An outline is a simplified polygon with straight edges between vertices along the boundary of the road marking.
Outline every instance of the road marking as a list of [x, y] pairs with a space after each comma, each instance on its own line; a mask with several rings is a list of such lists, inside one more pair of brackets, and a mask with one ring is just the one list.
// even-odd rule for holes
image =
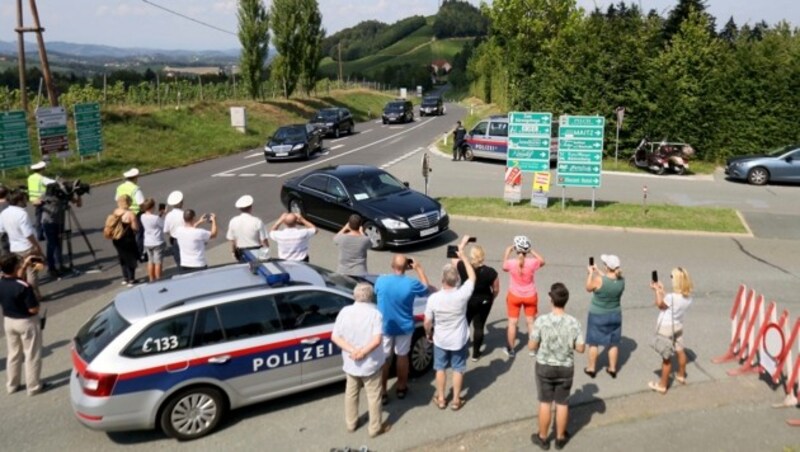
[[257, 175], [253, 173], [243, 173], [238, 175], [240, 177], [254, 177]]
[[428, 121], [420, 122], [420, 123], [395, 134], [389, 136], [356, 148], [346, 152], [315, 162], [309, 164], [281, 174], [277, 177], [284, 177], [297, 172], [303, 171], [309, 168], [356, 152], [395, 138], [401, 135], [405, 134], [425, 125]]
[[372, 129], [366, 129], [368, 130], [361, 131], [360, 134], [363, 134], [368, 133], [374, 130]]
[[279, 175], [277, 174], [273, 174], [269, 173], [271, 174], [261, 174], [260, 177], [267, 178], [277, 177]]
[[382, 122], [382, 120], [378, 120], [374, 122], [377, 124], [381, 124]]
[[261, 152], [259, 152], [257, 153], [245, 156], [244, 159], [249, 159], [257, 157], [263, 156], [263, 153]]
[[334, 139], [328, 141], [331, 143], [336, 143], [346, 139], [347, 138], [338, 138], [340, 139]]
[[386, 169], [410, 157], [424, 149], [424, 148], [420, 147], [397, 158], [380, 166], [380, 169]]
[[255, 163], [246, 165], [218, 173], [212, 175], [212, 177], [227, 177], [226, 175], [236, 176], [234, 175], [236, 174], [228, 174], [241, 170], [266, 163], [266, 161], [260, 161]]
[[235, 177], [236, 175], [237, 174], [225, 173], [221, 173], [219, 174], [214, 175], [211, 177]]
[[338, 145], [331, 147], [330, 150], [334, 150], [344, 147], [344, 145]]
[[396, 144], [401, 141], [402, 141], [403, 137], [396, 138], [398, 139], [393, 140], [385, 145], [384, 146], [384, 147], [389, 146]]

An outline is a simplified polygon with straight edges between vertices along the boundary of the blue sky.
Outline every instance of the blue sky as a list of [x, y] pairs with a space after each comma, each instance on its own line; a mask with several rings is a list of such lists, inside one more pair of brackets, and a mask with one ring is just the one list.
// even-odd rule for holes
[[[104, 44], [122, 47], [145, 47], [169, 49], [226, 49], [238, 47], [237, 37], [206, 28], [164, 12], [139, 0], [37, 0], [47, 41], [68, 41], [78, 43]], [[389, 23], [414, 14], [431, 15], [436, 11], [439, 0], [319, 0], [324, 26], [330, 33], [372, 18]], [[796, 26], [800, 26], [800, 0], [708, 0], [710, 11], [722, 25], [732, 15], [739, 24], [747, 22], [754, 23], [763, 19], [772, 24], [784, 19]], [[236, 31], [236, 0], [151, 0], [154, 2], [230, 31]], [[3, 0], [0, 4], [0, 40], [15, 40], [15, 1]], [[641, 0], [642, 8], [667, 11], [675, 4], [676, 0]], [[611, 0], [577, 0], [580, 7], [591, 9], [596, 5], [605, 8]], [[24, 1], [28, 23], [27, 6], [28, 2]], [[479, 0], [470, 0], [477, 5]]]

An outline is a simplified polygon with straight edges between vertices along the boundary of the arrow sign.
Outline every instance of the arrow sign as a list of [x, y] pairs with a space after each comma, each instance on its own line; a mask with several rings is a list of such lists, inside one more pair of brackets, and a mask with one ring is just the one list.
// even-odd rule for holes
[[572, 126], [595, 127], [604, 127], [605, 123], [605, 118], [598, 116], [562, 116], [559, 122], [560, 126]]
[[569, 127], [568, 127], [561, 127], [559, 130], [559, 138], [581, 138], [598, 139], [602, 139], [603, 135], [603, 130], [598, 128]]

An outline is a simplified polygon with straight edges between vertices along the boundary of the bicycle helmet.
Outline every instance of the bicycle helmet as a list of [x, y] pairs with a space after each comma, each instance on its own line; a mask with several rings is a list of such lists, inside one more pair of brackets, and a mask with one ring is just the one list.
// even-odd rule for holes
[[531, 250], [532, 245], [528, 237], [520, 235], [521, 236], [515, 236], [513, 241], [515, 250], [519, 253], [526, 253]]

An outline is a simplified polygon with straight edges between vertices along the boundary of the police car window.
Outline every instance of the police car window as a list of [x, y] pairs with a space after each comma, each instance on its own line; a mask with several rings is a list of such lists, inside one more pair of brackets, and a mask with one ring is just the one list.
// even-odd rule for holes
[[198, 347], [222, 342], [224, 339], [223, 331], [215, 308], [208, 308], [199, 312], [197, 318], [194, 333], [193, 347]]
[[195, 313], [188, 313], [160, 321], [147, 328], [126, 350], [125, 355], [135, 357], [148, 356], [180, 350], [188, 348], [192, 337], [192, 329], [194, 322]]
[[300, 185], [306, 188], [308, 188], [322, 192], [325, 192], [327, 187], [327, 181], [328, 177], [321, 175], [312, 175], [303, 180]]
[[472, 135], [485, 135], [487, 130], [487, 122], [480, 122], [472, 129], [471, 134]]
[[508, 124], [505, 122], [492, 122], [489, 127], [489, 135], [494, 136], [507, 137], [507, 128]]
[[218, 310], [227, 341], [264, 335], [280, 331], [281, 325], [273, 297], [268, 296], [261, 297], [219, 305]]
[[278, 295], [278, 304], [283, 325], [288, 329], [295, 328], [304, 328], [324, 324], [333, 323], [342, 308], [352, 303], [350, 298], [327, 292], [319, 291], [300, 291], [285, 293]]

